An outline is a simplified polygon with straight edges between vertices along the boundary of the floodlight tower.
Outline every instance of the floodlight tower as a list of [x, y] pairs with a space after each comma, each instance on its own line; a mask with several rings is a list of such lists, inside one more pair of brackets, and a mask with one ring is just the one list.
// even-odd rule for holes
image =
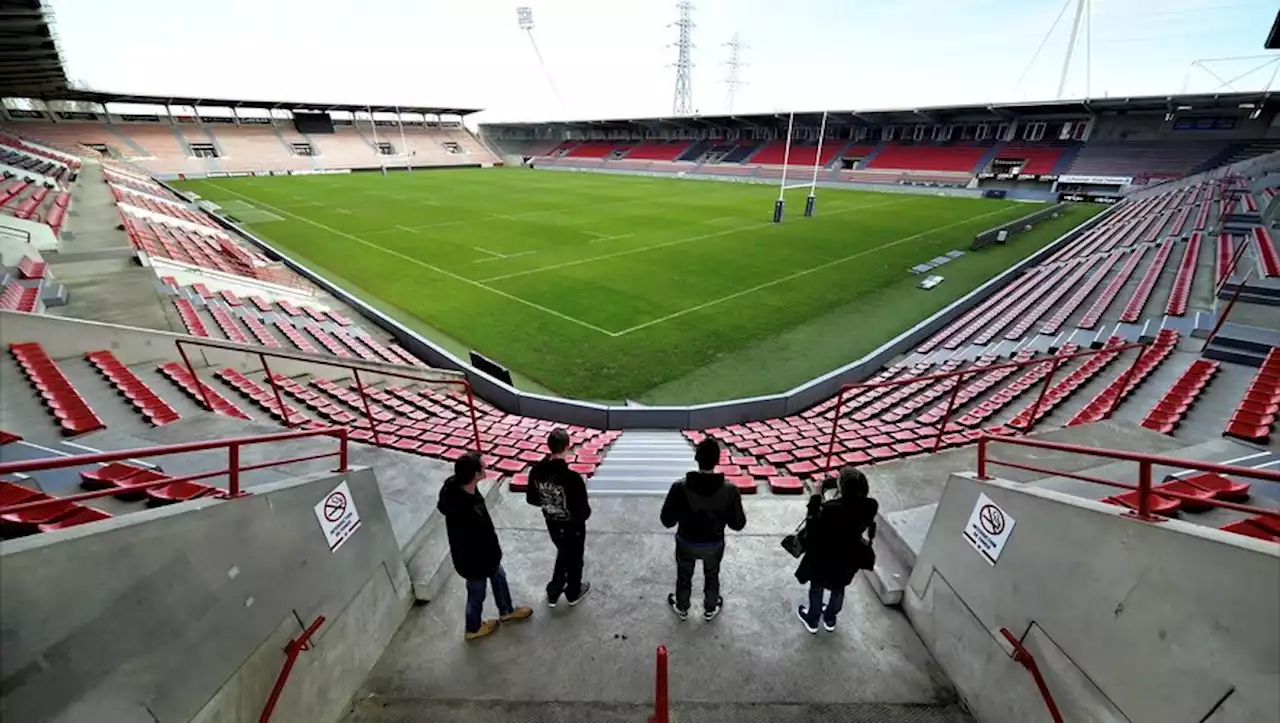
[[693, 65], [691, 58], [691, 52], [694, 47], [691, 38], [691, 32], [695, 25], [691, 17], [694, 7], [692, 0], [680, 0], [677, 6], [680, 12], [680, 19], [673, 25], [680, 30], [677, 43], [678, 57], [676, 64], [676, 77], [673, 108], [673, 115], [692, 115], [693, 111], [691, 80], [691, 72]]
[[549, 86], [556, 97], [562, 113], [566, 112], [563, 99], [547, 67], [534, 37], [533, 32], [535, 25], [531, 7], [524, 6], [516, 8], [519, 28], [525, 31]]
[[730, 50], [729, 59], [725, 64], [727, 68], [727, 74], [724, 84], [726, 88], [726, 109], [729, 114], [733, 112], [737, 90], [746, 83], [740, 79], [740, 71], [746, 64], [741, 58], [741, 51], [749, 47], [745, 43], [741, 42], [739, 34], [735, 32], [730, 41], [724, 44]]

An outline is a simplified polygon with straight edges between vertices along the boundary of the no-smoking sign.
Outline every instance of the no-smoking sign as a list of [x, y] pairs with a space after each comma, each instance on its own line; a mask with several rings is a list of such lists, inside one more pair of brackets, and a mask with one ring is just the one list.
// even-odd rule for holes
[[966, 540], [989, 564], [995, 565], [1005, 547], [1016, 521], [1006, 511], [984, 494], [979, 494], [963, 533]]
[[360, 518], [346, 480], [315, 505], [314, 512], [331, 551], [336, 551], [340, 547], [360, 528]]

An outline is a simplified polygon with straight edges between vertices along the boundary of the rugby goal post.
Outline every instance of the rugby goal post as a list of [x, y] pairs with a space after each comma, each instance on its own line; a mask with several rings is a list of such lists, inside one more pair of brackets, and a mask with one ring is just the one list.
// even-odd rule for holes
[[804, 217], [812, 217], [816, 211], [816, 184], [822, 157], [822, 151], [825, 139], [825, 129], [828, 113], [824, 111], [822, 117], [819, 138], [815, 156], [813, 160], [812, 177], [810, 183], [787, 184], [787, 175], [789, 167], [789, 159], [792, 141], [794, 118], [794, 112], [790, 113], [788, 123], [783, 166], [778, 198], [774, 204], [773, 219], [774, 224], [783, 222], [785, 206], [785, 191], [809, 186], [809, 193], [806, 199]]

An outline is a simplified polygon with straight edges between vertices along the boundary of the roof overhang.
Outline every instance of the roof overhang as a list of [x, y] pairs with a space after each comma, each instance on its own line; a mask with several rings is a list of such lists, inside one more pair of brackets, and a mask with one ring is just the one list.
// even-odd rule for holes
[[69, 84], [52, 25], [52, 13], [45, 8], [40, 0], [4, 0], [0, 5], [0, 97], [34, 97], [67, 92]]

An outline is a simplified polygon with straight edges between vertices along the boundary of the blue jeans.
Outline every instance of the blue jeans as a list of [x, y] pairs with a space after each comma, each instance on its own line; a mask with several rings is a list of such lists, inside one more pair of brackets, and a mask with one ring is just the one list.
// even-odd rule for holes
[[809, 591], [809, 599], [805, 620], [810, 625], [816, 627], [821, 617], [830, 626], [835, 626], [836, 618], [842, 608], [845, 594], [845, 588], [831, 589], [825, 608], [823, 602], [825, 588], [816, 582], [812, 582]]
[[467, 594], [465, 624], [466, 632], [476, 632], [481, 627], [483, 607], [486, 595], [486, 583], [491, 584], [493, 590], [495, 603], [501, 616], [510, 614], [514, 609], [505, 573], [500, 564], [489, 579], [466, 579], [466, 590]]

